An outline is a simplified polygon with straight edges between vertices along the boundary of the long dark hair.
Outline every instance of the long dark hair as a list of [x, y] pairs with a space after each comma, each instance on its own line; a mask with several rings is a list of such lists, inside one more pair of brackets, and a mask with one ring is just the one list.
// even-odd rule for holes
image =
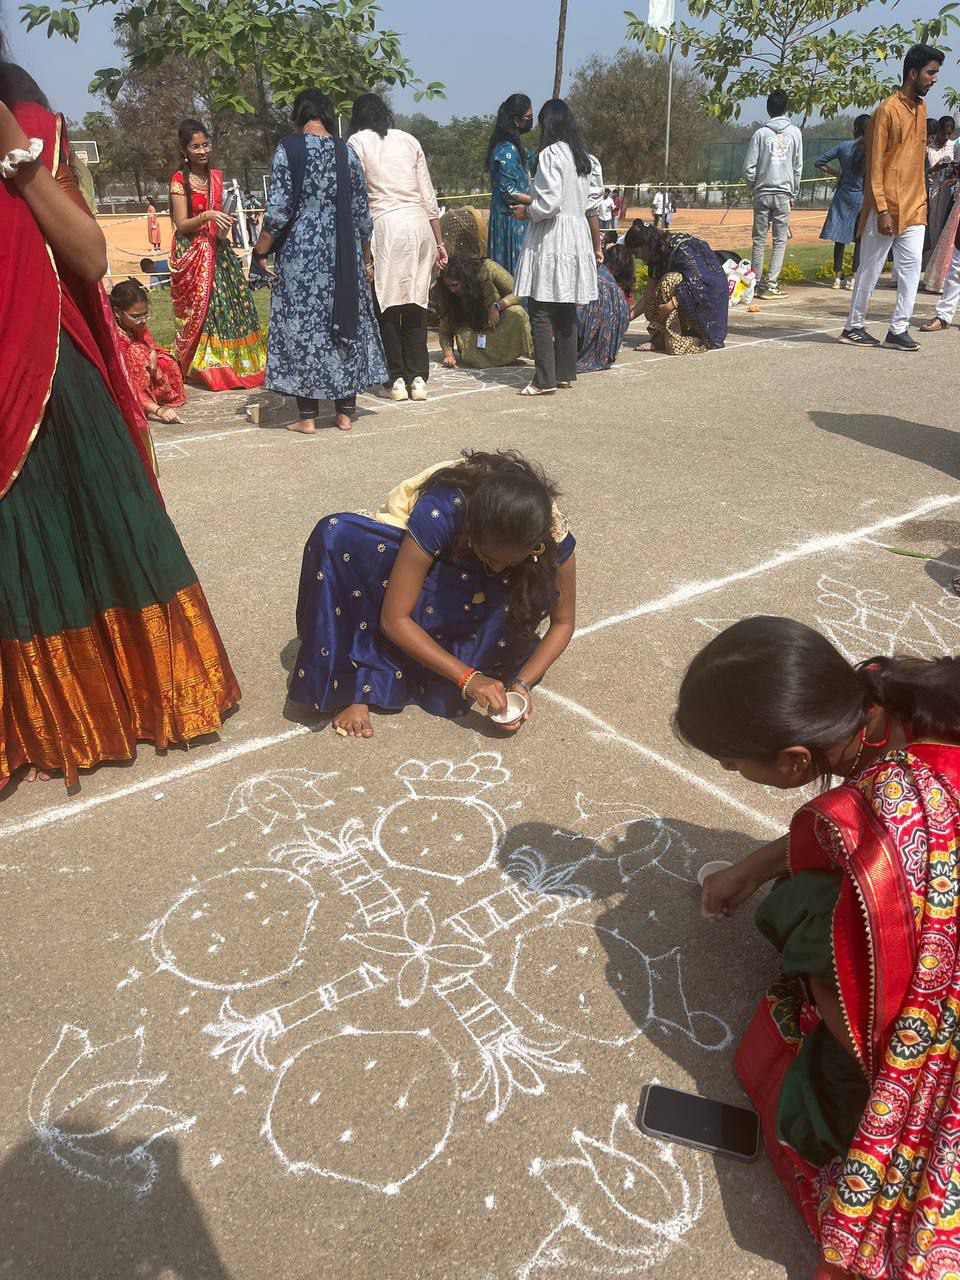
[[544, 545], [535, 563], [530, 555], [510, 571], [510, 608], [512, 621], [523, 638], [531, 638], [551, 607], [556, 592], [557, 546], [552, 535], [553, 502], [559, 492], [537, 464], [531, 463], [515, 450], [488, 452], [464, 450], [463, 461], [434, 473], [421, 487], [420, 496], [429, 489], [444, 487], [458, 488], [468, 501], [463, 530], [464, 551], [470, 542], [483, 540], [497, 545], [533, 548]]
[[388, 130], [395, 126], [394, 116], [384, 99], [375, 93], [366, 93], [359, 96], [354, 102], [348, 132], [348, 136], [360, 131], [368, 129], [372, 130], [382, 138], [386, 136]]
[[[481, 283], [483, 259], [465, 254], [454, 254], [450, 258], [445, 268], [439, 273], [433, 295], [434, 308], [441, 319], [450, 321], [452, 329], [469, 328], [482, 331], [487, 324], [486, 309], [483, 302]], [[457, 295], [444, 286], [449, 281], [456, 281], [462, 287]]]
[[[209, 138], [209, 130], [198, 120], [186, 118], [178, 126], [177, 137], [182, 166], [183, 183], [186, 199], [188, 218], [193, 216], [193, 205], [190, 178], [189, 160], [187, 154], [187, 148], [194, 134], [200, 133]], [[169, 216], [173, 219], [172, 201]], [[208, 183], [209, 181], [209, 163], [208, 165]]]
[[[50, 111], [49, 102], [36, 82], [29, 73], [17, 64], [4, 60], [0, 60], [0, 101], [9, 108], [16, 102], [34, 103]], [[4, 56], [7, 50], [0, 34], [0, 59]]]
[[588, 175], [591, 170], [590, 158], [583, 143], [573, 114], [566, 102], [558, 97], [544, 103], [539, 112], [538, 121], [541, 129], [540, 153], [548, 146], [558, 143], [566, 143], [572, 152], [576, 170], [582, 177]]
[[671, 240], [669, 231], [659, 229], [637, 218], [626, 232], [624, 238], [624, 245], [629, 251], [638, 253], [647, 262], [650, 275], [656, 278], [663, 274], [666, 268], [671, 246]]
[[761, 616], [741, 620], [710, 641], [692, 661], [681, 683], [674, 719], [675, 730], [682, 740], [713, 758], [772, 760], [785, 748], [802, 745], [809, 750], [817, 775], [827, 777], [832, 772], [827, 753], [849, 741], [866, 726], [871, 708], [876, 705], [907, 725], [912, 738], [941, 738], [960, 744], [960, 660], [949, 655], [935, 661], [903, 657], [874, 657], [856, 666], [851, 665], [824, 636], [811, 628], [788, 618]]
[[853, 126], [853, 135], [857, 142], [852, 153], [852, 170], [857, 176], [864, 175], [866, 164], [866, 143], [865, 134], [871, 118], [869, 114], [861, 114], [855, 118]]
[[608, 268], [617, 284], [625, 294], [632, 293], [635, 286], [635, 263], [631, 252], [625, 244], [614, 243], [607, 248], [604, 254], [604, 265]]
[[328, 133], [336, 136], [336, 114], [331, 99], [317, 88], [308, 88], [300, 92], [293, 101], [291, 112], [292, 123], [299, 131], [312, 120], [319, 120]]
[[128, 278], [117, 283], [111, 290], [109, 296], [111, 306], [117, 309], [125, 310], [139, 302], [149, 302], [148, 295], [141, 282], [132, 277]]
[[489, 139], [484, 166], [489, 171], [493, 152], [499, 143], [507, 141], [516, 146], [520, 154], [522, 164], [526, 167], [528, 159], [527, 154], [515, 121], [524, 117], [533, 109], [531, 99], [527, 95], [520, 93], [513, 93], [498, 108], [495, 123]]

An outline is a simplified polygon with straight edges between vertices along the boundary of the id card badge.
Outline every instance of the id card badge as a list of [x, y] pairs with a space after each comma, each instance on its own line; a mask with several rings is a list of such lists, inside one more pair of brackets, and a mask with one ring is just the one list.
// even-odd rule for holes
[[487, 342], [487, 335], [482, 333], [477, 335], [476, 343], [477, 349], [485, 349]]

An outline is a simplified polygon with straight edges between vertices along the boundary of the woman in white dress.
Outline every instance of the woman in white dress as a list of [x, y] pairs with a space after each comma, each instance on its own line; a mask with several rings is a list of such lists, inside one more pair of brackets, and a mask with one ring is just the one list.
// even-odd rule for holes
[[362, 162], [373, 223], [374, 286], [382, 339], [388, 365], [388, 382], [376, 390], [379, 395], [389, 400], [426, 400], [429, 369], [427, 350], [427, 308], [433, 270], [445, 267], [447, 260], [440, 229], [438, 203], [421, 144], [411, 135], [393, 127], [393, 116], [383, 99], [373, 93], [361, 95], [354, 104], [347, 141]]
[[520, 392], [525, 395], [550, 394], [575, 382], [577, 374], [577, 307], [598, 299], [597, 264], [603, 261], [598, 207], [604, 191], [600, 163], [586, 152], [569, 106], [560, 98], [545, 102], [539, 114], [541, 140], [530, 204], [513, 206], [514, 215], [529, 220], [518, 262], [515, 283], [515, 294], [528, 298], [536, 365], [534, 381]]

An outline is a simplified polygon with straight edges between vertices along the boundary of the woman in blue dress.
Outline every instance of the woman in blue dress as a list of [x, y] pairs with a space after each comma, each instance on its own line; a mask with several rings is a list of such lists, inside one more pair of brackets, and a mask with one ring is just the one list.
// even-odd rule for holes
[[[266, 213], [253, 254], [255, 273], [284, 233], [275, 257], [265, 385], [275, 391], [297, 397], [299, 418], [289, 429], [313, 435], [320, 400], [334, 400], [337, 428], [349, 432], [356, 416], [356, 393], [387, 378], [387, 368], [369, 287], [372, 276], [371, 236], [372, 227], [362, 166], [356, 154], [335, 136], [335, 112], [329, 97], [317, 90], [303, 90], [293, 102], [293, 122], [302, 136], [284, 139], [274, 155]], [[290, 156], [298, 157], [303, 166], [299, 194]]]
[[526, 150], [520, 137], [533, 128], [533, 113], [531, 99], [523, 94], [513, 94], [500, 105], [489, 143], [485, 164], [490, 173], [491, 193], [486, 256], [497, 262], [514, 276], [526, 225], [512, 215], [511, 206], [530, 203], [530, 175], [535, 152]]
[[[539, 468], [512, 451], [489, 453], [465, 451], [461, 460], [443, 462], [398, 485], [376, 515], [341, 513], [320, 519], [304, 550], [297, 608], [297, 627], [301, 645], [290, 689], [291, 699], [333, 714], [333, 728], [343, 736], [372, 737], [370, 706], [398, 710], [412, 703], [433, 715], [451, 718], [465, 715], [473, 702], [494, 713], [505, 711], [507, 691], [521, 692], [528, 706], [516, 729], [530, 719], [533, 689], [568, 645], [575, 627], [575, 540], [554, 501], [556, 490]], [[537, 629], [546, 617], [550, 624], [541, 638]]]
[[633, 254], [623, 245], [615, 243], [605, 251], [603, 264], [598, 267], [598, 298], [592, 302], [577, 307], [578, 344], [577, 373], [607, 371], [615, 362], [628, 327], [633, 300], [635, 269]]
[[[857, 228], [863, 200], [866, 159], [865, 133], [871, 117], [863, 113], [854, 120], [853, 139], [840, 143], [818, 157], [815, 162], [815, 168], [839, 179], [819, 238], [834, 242], [834, 289], [853, 288], [853, 278], [859, 266], [860, 244]], [[845, 279], [843, 267], [846, 244], [854, 242], [854, 256], [851, 276]], [[832, 161], [838, 161], [838, 170], [829, 168]]]

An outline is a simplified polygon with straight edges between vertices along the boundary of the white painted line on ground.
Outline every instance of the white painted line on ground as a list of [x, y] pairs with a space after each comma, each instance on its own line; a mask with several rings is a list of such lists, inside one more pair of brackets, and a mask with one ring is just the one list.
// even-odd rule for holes
[[[195, 758], [184, 764], [160, 774], [155, 774], [109, 792], [66, 803], [43, 811], [25, 819], [0, 825], [0, 839], [14, 836], [72, 819], [108, 803], [160, 787], [188, 776], [197, 774], [296, 737], [311, 733], [311, 729], [302, 724], [274, 735], [242, 741], [219, 750], [196, 748], [190, 751]], [[57, 781], [53, 780], [44, 786], [55, 786]]]
[[704, 582], [693, 581], [683, 584], [668, 594], [618, 614], [612, 615], [577, 629], [573, 638], [577, 639], [615, 625], [651, 614], [664, 612], [737, 583], [742, 582], [807, 558], [866, 540], [873, 534], [927, 514], [960, 503], [960, 495], [939, 495], [928, 499], [914, 508], [900, 515], [888, 517], [850, 532], [826, 535], [811, 539], [787, 551], [783, 551], [753, 566]]
[[550, 688], [539, 686], [537, 693], [583, 719], [595, 728], [591, 735], [597, 740], [614, 742], [640, 755], [649, 761], [683, 779], [686, 783], [731, 807], [758, 827], [774, 835], [783, 835], [786, 825], [745, 804], [729, 794], [727, 790], [710, 782], [673, 760], [625, 735], [584, 706]]

